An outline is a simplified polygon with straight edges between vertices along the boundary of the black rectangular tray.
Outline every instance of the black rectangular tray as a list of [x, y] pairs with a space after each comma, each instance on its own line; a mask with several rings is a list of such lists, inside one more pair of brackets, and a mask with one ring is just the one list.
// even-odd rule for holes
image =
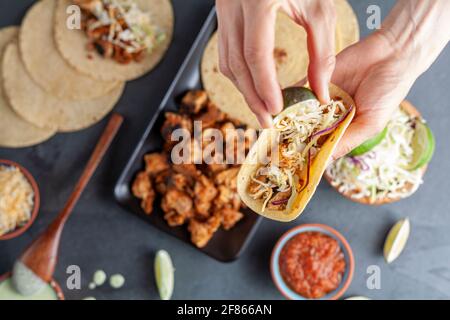
[[[201, 58], [209, 39], [217, 27], [217, 21], [215, 9], [213, 8], [162, 102], [151, 120], [116, 185], [114, 192], [116, 200], [128, 210], [136, 214], [158, 228], [174, 236], [196, 248], [191, 242], [189, 233], [186, 226], [172, 228], [167, 225], [158, 201], [155, 202], [154, 212], [150, 216], [145, 214], [140, 206], [140, 201], [131, 194], [131, 185], [137, 173], [144, 168], [143, 158], [145, 154], [162, 150], [163, 143], [160, 133], [160, 129], [163, 122], [165, 112], [178, 110], [181, 97], [189, 90], [202, 88], [200, 69]], [[260, 221], [261, 217], [246, 208], [243, 212], [245, 216], [233, 229], [226, 231], [219, 229], [205, 248], [197, 249], [222, 262], [229, 262], [238, 258], [243, 251], [255, 232]]]

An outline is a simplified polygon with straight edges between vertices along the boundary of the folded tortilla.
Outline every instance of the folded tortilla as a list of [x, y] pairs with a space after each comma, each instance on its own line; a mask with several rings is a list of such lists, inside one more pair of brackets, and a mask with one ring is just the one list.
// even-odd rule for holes
[[[259, 214], [270, 219], [284, 222], [288, 222], [293, 220], [301, 214], [312, 197], [320, 181], [336, 147], [352, 120], [355, 114], [355, 104], [352, 98], [342, 90], [334, 85], [330, 85], [330, 96], [335, 101], [340, 100], [346, 108], [347, 111], [334, 129], [325, 135], [317, 153], [310, 161], [309, 172], [307, 182], [302, 186], [299, 181], [304, 177], [294, 177], [294, 187], [288, 203], [286, 209], [282, 210], [264, 209], [264, 200], [260, 199], [254, 199], [249, 193], [248, 189], [253, 177], [258, 169], [265, 165], [261, 161], [261, 150], [267, 150], [271, 145], [274, 130], [270, 129], [263, 131], [261, 135], [251, 149], [240, 170], [238, 177], [238, 191], [242, 200], [250, 209]], [[282, 117], [291, 112], [295, 112], [297, 108], [301, 107], [301, 102], [285, 109], [277, 118]]]

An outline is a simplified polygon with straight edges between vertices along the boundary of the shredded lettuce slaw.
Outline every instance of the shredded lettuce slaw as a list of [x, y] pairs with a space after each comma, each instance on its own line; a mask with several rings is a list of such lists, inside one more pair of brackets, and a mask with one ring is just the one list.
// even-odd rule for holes
[[339, 192], [350, 195], [354, 199], [360, 199], [367, 198], [372, 204], [387, 199], [400, 199], [408, 197], [416, 191], [422, 183], [422, 170], [409, 171], [405, 169], [411, 161], [413, 154], [411, 143], [414, 133], [414, 126], [415, 120], [399, 107], [395, 112], [387, 126], [388, 130], [386, 137], [381, 143], [367, 153], [357, 157], [346, 156], [336, 161], [327, 168], [327, 174], [331, 179], [331, 183], [333, 187], [337, 188]]

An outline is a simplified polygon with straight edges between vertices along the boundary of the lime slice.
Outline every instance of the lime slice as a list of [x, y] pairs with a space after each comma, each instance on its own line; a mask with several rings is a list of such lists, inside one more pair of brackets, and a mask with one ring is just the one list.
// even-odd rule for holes
[[410, 163], [406, 169], [411, 171], [416, 170], [422, 167], [430, 162], [433, 156], [434, 151], [435, 147], [435, 140], [431, 129], [423, 122], [417, 119], [415, 131], [412, 140], [413, 156]]
[[352, 296], [354, 297], [349, 297], [344, 300], [372, 300], [368, 298], [363, 296]]
[[359, 156], [364, 154], [371, 150], [383, 141], [386, 136], [388, 131], [387, 126], [385, 129], [373, 138], [370, 139], [365, 142], [356, 148], [352, 150], [349, 154], [349, 156]]
[[384, 245], [384, 257], [387, 263], [390, 263], [397, 259], [403, 250], [407, 242], [410, 232], [410, 223], [408, 218], [399, 221], [395, 224], [389, 232]]
[[168, 252], [164, 250], [159, 250], [156, 255], [154, 265], [156, 282], [161, 300], [170, 300], [173, 293], [174, 287], [174, 272], [175, 270], [173, 266], [172, 261]]

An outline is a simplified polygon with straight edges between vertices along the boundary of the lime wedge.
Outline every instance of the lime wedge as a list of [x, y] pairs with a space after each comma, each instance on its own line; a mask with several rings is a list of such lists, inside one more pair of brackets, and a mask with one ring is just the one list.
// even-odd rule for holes
[[384, 245], [384, 257], [387, 263], [390, 263], [397, 259], [403, 250], [407, 242], [410, 232], [410, 223], [408, 218], [399, 221], [395, 224], [389, 232]]
[[411, 161], [406, 169], [411, 171], [416, 170], [422, 167], [430, 162], [433, 156], [435, 147], [435, 140], [433, 134], [431, 130], [423, 121], [417, 120], [414, 134], [412, 140], [413, 156]]
[[164, 250], [159, 250], [156, 255], [154, 265], [156, 282], [161, 300], [170, 300], [173, 293], [174, 287], [174, 272], [175, 270], [173, 266], [172, 261], [168, 252]]
[[344, 300], [372, 300], [368, 298], [363, 296], [352, 296], [354, 297], [349, 297]]
[[352, 150], [349, 154], [349, 156], [359, 156], [364, 154], [371, 150], [383, 141], [386, 136], [388, 131], [387, 126], [385, 129], [374, 137], [366, 141], [362, 144], [356, 148]]
[[291, 87], [283, 90], [282, 92], [284, 104], [284, 108], [287, 108], [301, 102], [309, 100], [317, 100], [317, 99], [315, 95], [310, 89], [303, 87]]

